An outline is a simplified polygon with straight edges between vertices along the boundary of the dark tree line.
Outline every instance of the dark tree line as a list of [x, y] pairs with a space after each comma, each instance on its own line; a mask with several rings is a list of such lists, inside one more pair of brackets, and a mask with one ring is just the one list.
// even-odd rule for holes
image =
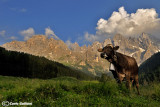
[[0, 75], [11, 76], [21, 77], [36, 78], [46, 79], [59, 77], [62, 76], [67, 76], [74, 77], [78, 79], [82, 79], [89, 80], [94, 78], [86, 74], [81, 71], [76, 70], [72, 68], [65, 66], [64, 65], [57, 62], [52, 61], [47, 59], [43, 57], [35, 56], [28, 54], [20, 52], [10, 51], [5, 50], [4, 48], [0, 47]]
[[139, 70], [139, 79], [141, 84], [154, 82], [155, 81], [160, 82], [160, 52], [157, 53], [153, 55], [143, 63], [140, 65]]

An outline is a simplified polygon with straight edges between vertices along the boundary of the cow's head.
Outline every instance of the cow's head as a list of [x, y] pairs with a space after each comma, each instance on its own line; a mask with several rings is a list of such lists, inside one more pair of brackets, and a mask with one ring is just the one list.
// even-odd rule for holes
[[106, 45], [104, 48], [102, 48], [98, 49], [98, 52], [102, 52], [101, 55], [102, 58], [106, 58], [110, 61], [109, 62], [117, 61], [116, 50], [120, 49], [119, 48], [119, 46], [115, 46], [114, 48], [111, 44]]

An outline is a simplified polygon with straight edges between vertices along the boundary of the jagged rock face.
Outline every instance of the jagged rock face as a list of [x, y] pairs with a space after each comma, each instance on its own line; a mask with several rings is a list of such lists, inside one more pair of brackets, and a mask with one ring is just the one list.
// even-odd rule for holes
[[18, 51], [32, 54], [34, 55], [47, 57], [49, 59], [55, 60], [61, 58], [61, 57], [65, 57], [66, 55], [70, 55], [71, 51], [70, 50], [63, 41], [59, 40], [52, 39], [54, 38], [49, 39], [45, 36], [41, 35], [38, 35], [34, 36], [25, 42], [13, 41], [9, 43], [4, 44], [3, 47], [4, 47], [9, 50]]
[[114, 45], [116, 45], [120, 46], [120, 49], [118, 51], [122, 53], [133, 57], [137, 60], [138, 64], [139, 64], [146, 60], [147, 59], [153, 54], [157, 52], [158, 52], [159, 48], [158, 50], [158, 44], [156, 45], [154, 44], [147, 34], [143, 33], [142, 34], [142, 35], [137, 38], [133, 38], [129, 37], [130, 38], [123, 37], [123, 36], [119, 34], [114, 36], [113, 41]]
[[76, 51], [77, 52], [81, 50], [81, 48], [76, 41], [75, 43], [71, 45], [70, 49], [73, 51]]
[[[72, 49], [69, 49], [67, 45], [62, 41], [60, 40], [56, 40], [52, 38], [48, 39], [46, 36], [42, 35], [37, 35], [24, 42], [20, 41], [13, 41], [9, 43], [4, 44], [2, 47], [7, 48], [5, 49], [16, 51], [23, 52], [38, 56], [43, 56], [51, 60], [53, 60], [67, 65], [72, 66], [78, 69], [83, 69], [85, 65], [86, 66], [88, 66], [84, 69], [87, 70], [93, 74], [96, 75], [96, 70], [98, 70], [102, 72], [107, 72], [109, 63], [103, 59], [101, 59], [98, 52], [97, 53], [97, 48], [102, 47], [101, 43], [94, 43], [92, 46], [85, 46], [85, 45], [81, 47], [77, 44], [79, 43], [74, 43], [70, 48]], [[97, 45], [99, 44], [99, 46]]]
[[139, 38], [130, 38], [132, 37], [127, 38], [119, 34], [115, 35], [113, 39], [111, 40], [110, 38], [105, 40], [102, 43], [98, 42], [94, 42], [92, 45], [86, 46], [85, 45], [81, 47], [76, 43], [72, 44], [72, 45], [69, 49], [67, 46], [64, 42], [60, 40], [56, 40], [52, 38], [48, 39], [46, 36], [42, 35], [38, 35], [34, 36], [25, 42], [19, 41], [13, 41], [9, 43], [4, 44], [3, 47], [9, 50], [18, 51], [27, 53], [40, 56], [43, 56], [51, 60], [57, 61], [64, 64], [75, 67], [75, 68], [83, 70], [86, 70], [95, 75], [96, 75], [100, 72], [102, 73], [107, 72], [109, 67], [109, 63], [105, 60], [101, 58], [100, 59], [100, 54], [97, 50], [98, 48], [102, 48], [108, 44], [112, 44], [120, 46], [120, 49], [117, 51], [123, 53], [130, 56], [135, 57], [139, 65], [141, 63], [150, 57], [150, 56], [158, 51], [158, 44], [154, 43], [152, 41], [148, 36], [148, 35], [143, 33]]

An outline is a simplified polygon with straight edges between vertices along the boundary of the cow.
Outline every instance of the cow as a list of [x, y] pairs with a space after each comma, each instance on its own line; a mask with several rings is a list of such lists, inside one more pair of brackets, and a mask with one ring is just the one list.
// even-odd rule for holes
[[112, 64], [113, 64], [114, 68], [114, 70], [111, 70], [113, 75], [116, 80], [118, 80], [117, 82], [121, 84], [125, 77], [126, 79], [126, 84], [127, 88], [131, 89], [131, 82], [134, 86], [135, 84], [137, 89], [138, 95], [140, 95], [139, 90], [138, 72], [138, 66], [136, 61], [135, 58], [128, 56], [118, 52], [117, 51], [119, 48], [119, 46], [114, 46], [113, 48], [112, 44], [109, 44], [107, 45], [103, 48], [98, 49], [98, 52], [101, 52], [101, 58], [105, 58], [106, 59]]

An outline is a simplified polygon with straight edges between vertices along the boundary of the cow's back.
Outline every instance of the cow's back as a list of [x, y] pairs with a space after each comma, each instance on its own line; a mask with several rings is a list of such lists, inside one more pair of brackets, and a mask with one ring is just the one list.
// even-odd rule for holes
[[117, 62], [121, 67], [127, 71], [131, 72], [132, 76], [134, 73], [134, 75], [138, 75], [138, 66], [136, 61], [135, 58], [129, 56], [119, 53], [117, 53], [117, 55], [118, 59], [117, 57], [118, 62]]
[[131, 71], [132, 76], [134, 73], [134, 75], [138, 75], [138, 66], [136, 61], [135, 58], [128, 56], [127, 55], [128, 59], [127, 57], [128, 65], [128, 70]]

